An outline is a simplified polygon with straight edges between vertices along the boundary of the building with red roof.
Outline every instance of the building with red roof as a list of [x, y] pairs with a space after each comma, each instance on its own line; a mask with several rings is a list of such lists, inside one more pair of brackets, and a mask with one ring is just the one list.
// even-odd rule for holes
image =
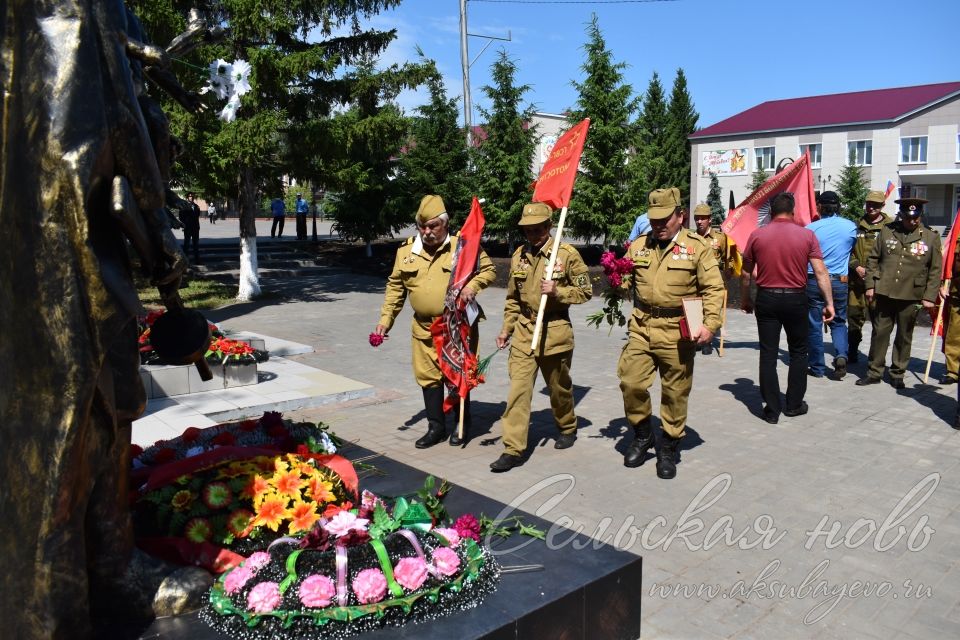
[[[810, 152], [816, 189], [833, 189], [841, 170], [852, 153], [854, 162], [863, 167], [870, 189], [884, 190], [889, 180], [899, 187], [899, 193], [928, 199], [926, 223], [938, 225], [950, 225], [960, 199], [960, 81], [934, 84], [767, 101], [691, 134], [691, 203], [704, 202], [709, 191], [710, 173], [716, 173], [723, 191], [732, 191], [737, 203], [747, 196], [752, 173], [759, 168], [772, 173], [780, 161]], [[884, 209], [892, 214], [896, 207], [890, 202]]]

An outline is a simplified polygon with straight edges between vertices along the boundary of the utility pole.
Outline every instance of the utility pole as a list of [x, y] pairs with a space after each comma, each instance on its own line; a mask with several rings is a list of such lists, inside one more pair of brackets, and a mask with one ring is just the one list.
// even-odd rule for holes
[[472, 147], [472, 105], [471, 101], [469, 73], [470, 63], [468, 49], [467, 18], [467, 0], [460, 0], [460, 39], [461, 59], [463, 82], [463, 100], [464, 118], [466, 133], [466, 141], [468, 149]]
[[[460, 0], [459, 4], [460, 10], [460, 37], [461, 61], [463, 81], [463, 97], [464, 117], [467, 147], [471, 149], [473, 140], [472, 131], [472, 106], [469, 71], [471, 66], [484, 52], [494, 40], [511, 41], [513, 36], [509, 30], [506, 38], [468, 33], [467, 18], [467, 0]], [[488, 40], [477, 56], [472, 62], [469, 58], [468, 45], [468, 36], [484, 38]]]

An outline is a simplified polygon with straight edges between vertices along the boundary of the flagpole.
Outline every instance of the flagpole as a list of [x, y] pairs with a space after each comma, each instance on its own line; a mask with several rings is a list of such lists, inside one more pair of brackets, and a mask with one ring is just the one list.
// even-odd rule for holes
[[464, 426], [465, 404], [465, 398], [460, 396], [459, 403], [459, 414], [457, 431], [458, 439], [465, 444], [464, 439]]
[[721, 318], [720, 337], [718, 353], [718, 357], [723, 357], [724, 353], [724, 332], [727, 310], [728, 293], [725, 281], [723, 300], [723, 304]]
[[[567, 206], [563, 206], [554, 238], [550, 256], [546, 270], [545, 281], [552, 281], [552, 277], [567, 212]], [[539, 341], [548, 294], [542, 294], [539, 305], [535, 327], [531, 343], [531, 353], [535, 353], [536, 345]]]
[[[923, 383], [926, 384], [929, 378], [929, 373], [936, 346], [936, 340], [942, 326], [943, 314], [943, 310], [948, 298], [943, 298], [938, 306], [938, 310], [933, 332], [933, 336], [929, 352], [924, 375]], [[944, 287], [949, 293], [951, 278], [947, 278], [944, 282]]]

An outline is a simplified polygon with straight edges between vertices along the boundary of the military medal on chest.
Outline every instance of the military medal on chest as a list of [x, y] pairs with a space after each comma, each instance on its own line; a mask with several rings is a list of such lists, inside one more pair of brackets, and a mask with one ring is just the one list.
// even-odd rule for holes
[[919, 257], [924, 255], [929, 249], [928, 245], [926, 245], [922, 240], [912, 243], [910, 250], [911, 254]]
[[684, 245], [675, 245], [673, 249], [673, 260], [694, 260], [694, 247], [688, 247]]

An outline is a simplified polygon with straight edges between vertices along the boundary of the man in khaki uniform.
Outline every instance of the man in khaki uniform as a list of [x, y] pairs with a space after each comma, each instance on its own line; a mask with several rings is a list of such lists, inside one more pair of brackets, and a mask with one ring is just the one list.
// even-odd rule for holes
[[[940, 384], [945, 385], [957, 384], [958, 380], [958, 369], [960, 369], [960, 243], [953, 249], [954, 255], [951, 273], [942, 275], [951, 279], [948, 292], [941, 290], [941, 294], [948, 293], [944, 313], [949, 315], [943, 320], [947, 322], [947, 328], [944, 343], [946, 370], [945, 376], [940, 380]], [[950, 251], [950, 246], [945, 249]]]
[[867, 195], [864, 214], [857, 226], [857, 238], [850, 256], [849, 269], [849, 289], [847, 318], [848, 330], [848, 363], [856, 363], [859, 358], [859, 345], [862, 340], [862, 328], [868, 316], [873, 325], [875, 315], [875, 304], [867, 302], [865, 296], [865, 280], [867, 259], [882, 228], [892, 221], [882, 210], [886, 197], [884, 191], [870, 191]]
[[[652, 410], [649, 390], [659, 370], [661, 380], [661, 419], [664, 438], [657, 456], [657, 475], [668, 480], [676, 475], [676, 452], [685, 433], [688, 399], [692, 384], [694, 357], [697, 346], [707, 344], [720, 328], [724, 283], [712, 246], [705, 238], [682, 227], [684, 215], [678, 188], [651, 191], [648, 213], [652, 228], [629, 246], [628, 255], [634, 262], [632, 289], [634, 308], [629, 325], [628, 341], [621, 354], [618, 370], [626, 417], [636, 436], [624, 456], [624, 466], [635, 467], [642, 465], [646, 452], [655, 444], [650, 422]], [[695, 335], [685, 338], [681, 336], [682, 299], [701, 296], [703, 305], [703, 325]]]
[[[397, 252], [393, 269], [388, 279], [379, 322], [374, 332], [381, 336], [388, 333], [408, 296], [414, 312], [412, 324], [412, 365], [415, 378], [422, 389], [428, 424], [428, 432], [414, 443], [417, 448], [429, 448], [446, 438], [446, 427], [443, 409], [444, 393], [443, 378], [430, 330], [431, 323], [443, 313], [445, 298], [450, 280], [452, 267], [452, 252], [456, 245], [457, 236], [451, 236], [448, 231], [449, 220], [443, 200], [438, 195], [428, 195], [423, 198], [416, 216], [418, 235], [408, 240]], [[478, 273], [462, 288], [460, 296], [468, 303], [495, 280], [495, 266], [481, 248]], [[468, 397], [463, 424], [467, 435], [470, 418]], [[471, 333], [471, 345], [475, 350], [479, 340], [475, 324]], [[450, 445], [462, 444], [455, 431], [450, 438]], [[455, 416], [459, 417], [459, 403], [455, 403]]]
[[[551, 231], [551, 208], [542, 202], [525, 205], [519, 223], [528, 241], [512, 255], [502, 331], [497, 338], [497, 346], [502, 349], [511, 344], [508, 365], [510, 387], [506, 409], [501, 420], [505, 452], [489, 466], [493, 472], [504, 472], [522, 464], [527, 445], [533, 388], [539, 368], [549, 390], [551, 407], [560, 434], [554, 445], [556, 449], [567, 449], [575, 443], [577, 426], [570, 373], [574, 343], [574, 337], [568, 309], [570, 305], [584, 303], [592, 297], [592, 289], [587, 268], [580, 255], [571, 245], [560, 242], [551, 280], [544, 279], [552, 248]], [[542, 294], [547, 295], [541, 332], [536, 350], [530, 349]]]
[[[693, 213], [696, 232], [704, 239], [713, 251], [722, 274], [725, 278], [730, 275], [730, 269], [727, 260], [729, 254], [727, 236], [721, 231], [711, 227], [712, 213], [709, 205], [700, 202], [694, 209]], [[708, 343], [702, 346], [702, 354], [709, 355], [713, 352], [712, 343]]]
[[931, 229], [919, 223], [926, 200], [917, 198], [904, 198], [896, 201], [900, 206], [898, 220], [882, 228], [868, 257], [866, 269], [866, 301], [876, 303], [876, 320], [872, 330], [868, 374], [855, 383], [860, 386], [879, 383], [883, 374], [886, 353], [893, 327], [897, 326], [890, 372], [891, 383], [897, 390], [905, 387], [903, 377], [909, 362], [918, 301], [926, 308], [934, 307], [939, 293], [941, 266], [941, 244], [939, 235]]

